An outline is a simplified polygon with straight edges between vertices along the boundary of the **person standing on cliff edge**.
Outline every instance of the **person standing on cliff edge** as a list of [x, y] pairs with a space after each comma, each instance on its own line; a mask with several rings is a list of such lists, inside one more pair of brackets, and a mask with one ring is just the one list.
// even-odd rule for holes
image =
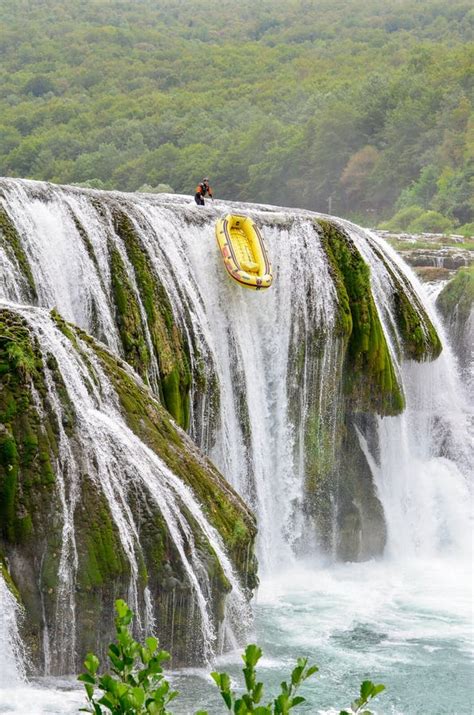
[[212, 200], [213, 196], [213, 192], [209, 184], [209, 179], [206, 177], [200, 182], [196, 188], [195, 201], [197, 205], [205, 205], [204, 196], [209, 196]]

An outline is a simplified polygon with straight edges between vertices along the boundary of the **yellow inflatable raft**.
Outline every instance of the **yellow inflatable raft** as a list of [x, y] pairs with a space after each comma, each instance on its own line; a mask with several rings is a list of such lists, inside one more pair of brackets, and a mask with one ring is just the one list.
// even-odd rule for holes
[[260, 290], [270, 287], [273, 278], [271, 266], [264, 239], [260, 231], [250, 217], [229, 214], [216, 222], [216, 238], [227, 270], [230, 276], [242, 286], [255, 290]]

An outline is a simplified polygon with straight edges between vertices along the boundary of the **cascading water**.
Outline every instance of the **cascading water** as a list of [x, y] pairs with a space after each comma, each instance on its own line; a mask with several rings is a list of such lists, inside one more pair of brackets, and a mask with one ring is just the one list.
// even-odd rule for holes
[[[474, 415], [460, 381], [451, 349], [442, 325], [428, 301], [422, 301], [423, 289], [416, 276], [392, 248], [384, 248], [387, 264], [399, 273], [408, 275], [410, 282], [409, 289], [420, 303], [424, 302], [444, 346], [442, 355], [434, 362], [399, 361], [398, 370], [402, 378], [407, 405], [403, 413], [395, 417], [378, 418], [379, 455], [376, 459], [361, 435], [363, 449], [371, 466], [384, 511], [388, 531], [387, 554], [396, 557], [434, 556], [446, 550], [459, 554], [469, 554], [469, 541], [466, 537], [470, 527], [470, 489], [469, 480], [474, 460], [474, 444], [473, 439]], [[359, 227], [350, 227], [358, 247], [371, 269], [373, 291], [381, 314], [390, 317], [390, 283], [392, 278], [374, 250], [380, 250], [380, 240], [366, 231], [362, 237]]]
[[[197, 524], [201, 539], [207, 540], [216, 556], [232, 589], [229, 599], [227, 624], [231, 638], [234, 628], [242, 629], [242, 620], [246, 620], [246, 601], [237, 577], [216, 530], [208, 522], [191, 489], [181, 482], [156, 454], [142, 442], [126, 424], [120, 412], [116, 392], [93, 350], [85, 344], [75, 352], [68, 337], [62, 334], [45, 310], [16, 306], [17, 313], [25, 319], [41, 347], [45, 363], [47, 397], [58, 419], [59, 445], [56, 468], [59, 497], [62, 513], [62, 539], [59, 563], [55, 631], [52, 635], [55, 667], [67, 672], [73, 672], [76, 665], [76, 629], [75, 606], [76, 574], [78, 567], [74, 522], [81, 490], [81, 475], [86, 474], [93, 478], [97, 487], [105, 496], [123, 548], [130, 565], [128, 600], [140, 619], [139, 584], [140, 534], [130, 504], [130, 491], [149, 495], [161, 513], [192, 590], [201, 628], [201, 644], [203, 659], [208, 660], [216, 650], [216, 635], [211, 614], [212, 602], [211, 583], [195, 541], [193, 523]], [[48, 363], [48, 355], [53, 355], [75, 413], [78, 445], [74, 446], [64, 427], [68, 418], [57, 384]], [[155, 622], [154, 612], [145, 613], [147, 625]], [[150, 608], [150, 599], [143, 593], [144, 604]]]
[[18, 620], [21, 616], [20, 608], [15, 598], [7, 586], [3, 577], [2, 571], [0, 568], [0, 612], [3, 616], [0, 620], [0, 651], [2, 654], [2, 667], [0, 670], [0, 689], [9, 686], [21, 683], [25, 680], [25, 659], [23, 647], [19, 632]]
[[[3, 189], [6, 210], [16, 227], [29, 262], [41, 306], [56, 307], [63, 316], [106, 342], [114, 350], [119, 351], [120, 337], [114, 320], [106, 242], [111, 240], [125, 257], [123, 242], [114, 229], [113, 212], [119, 205], [130, 217], [170, 299], [177, 319], [188, 337], [192, 364], [205, 371], [208, 384], [217, 383], [217, 399], [211, 393], [194, 402], [190, 433], [258, 514], [260, 536], [259, 553], [262, 567], [270, 569], [285, 553], [292, 558], [287, 544], [300, 536], [293, 522], [299, 518], [304, 470], [304, 441], [298, 430], [304, 429], [304, 413], [315, 384], [308, 371], [315, 368], [306, 364], [307, 380], [292, 389], [302, 391], [299, 425], [289, 421], [288, 392], [290, 353], [309, 342], [318, 331], [324, 336], [317, 360], [324, 368], [319, 371], [318, 389], [322, 400], [328, 392], [335, 360], [332, 336], [337, 300], [326, 258], [305, 215], [291, 220], [284, 212], [273, 216], [267, 235], [278, 280], [273, 290], [262, 294], [236, 292], [223, 274], [211, 227], [214, 215], [204, 214], [208, 229], [204, 230], [194, 210], [178, 198], [164, 204], [137, 196], [125, 203], [118, 197], [99, 209], [93, 193], [42, 186], [40, 194], [30, 195], [33, 183], [5, 181]], [[22, 290], [17, 282], [4, 297], [11, 299]], [[300, 447], [299, 460], [295, 455], [297, 443]], [[128, 266], [133, 283], [133, 270]]]
[[[259, 560], [267, 579], [261, 591], [263, 610], [257, 611], [257, 625], [290, 632], [295, 627], [293, 642], [299, 649], [307, 644], [283, 609], [290, 602], [296, 613], [317, 613], [324, 633], [315, 637], [315, 625], [303, 616], [301, 634], [309, 630], [331, 669], [335, 650], [343, 661], [343, 634], [356, 643], [371, 617], [389, 634], [388, 643], [402, 638], [396, 613], [385, 607], [399, 602], [401, 611], [417, 600], [407, 586], [421, 568], [425, 576], [419, 587], [428, 591], [429, 576], [439, 585], [437, 557], [455, 557], [457, 575], [469, 550], [469, 495], [467, 480], [473, 454], [468, 451], [472, 421], [447, 343], [442, 356], [434, 362], [416, 362], [406, 358], [393, 298], [394, 286], [400, 284], [411, 302], [427, 310], [438, 331], [443, 332], [412, 273], [381, 239], [344, 221], [338, 222], [371, 269], [370, 284], [394, 368], [406, 401], [406, 410], [397, 416], [348, 417], [340, 375], [343, 368], [342, 346], [338, 337], [338, 292], [332, 269], [314, 226], [314, 213], [217, 202], [199, 210], [186, 197], [109, 194], [33, 182], [2, 180], [0, 200], [18, 235], [31, 270], [31, 280], [20, 270], [19, 257], [0, 243], [0, 297], [15, 303], [34, 302], [47, 308], [56, 307], [62, 316], [105, 342], [114, 353], [125, 354], [115, 311], [110, 260], [111, 245], [118, 251], [134, 289], [151, 358], [147, 370], [149, 384], [156, 392], [160, 367], [151, 347], [151, 329], [147, 326], [146, 306], [137, 286], [137, 269], [117, 228], [117, 210], [126, 215], [164, 289], [184, 338], [192, 373], [190, 435], [256, 512], [259, 526]], [[138, 480], [154, 495], [149, 476], [151, 456], [119, 418], [112, 398], [106, 398], [106, 415], [89, 404], [83, 439], [95, 442], [94, 432], [101, 429], [101, 449], [107, 449], [99, 466], [100, 481], [111, 506], [124, 549], [132, 565], [138, 538], [133, 529], [133, 517], [124, 510], [123, 485], [114, 473], [114, 465], [134, 455], [126, 465]], [[237, 290], [225, 274], [215, 244], [213, 225], [217, 217], [228, 211], [250, 214], [263, 227], [275, 273], [274, 286], [264, 293]], [[386, 528], [385, 562], [343, 570], [321, 571], [322, 544], [327, 557], [337, 556], [341, 524], [356, 524], [349, 538], [353, 539], [380, 502]], [[339, 494], [344, 487], [345, 473], [337, 470], [337, 446], [348, 429], [353, 428], [360, 453], [354, 461], [365, 465], [368, 490], [356, 492], [349, 498], [350, 514], [344, 523]], [[324, 514], [315, 524], [308, 512], [307, 472], [312, 450], [323, 455], [331, 490], [325, 506], [319, 492], [316, 498], [316, 511]], [[159, 466], [166, 496], [154, 494], [166, 510], [177, 545], [186, 527], [172, 509], [178, 487], [162, 465]], [[75, 404], [94, 399], [81, 388], [77, 364], [72, 373], [71, 356], [64, 354], [63, 366]], [[210, 643], [214, 635], [206, 628], [206, 594], [202, 584], [195, 585], [196, 602], [202, 613], [203, 641]], [[290, 576], [300, 596], [280, 591], [281, 582], [275, 577], [283, 565], [296, 569]], [[198, 511], [195, 514], [205, 535], [212, 540], [223, 565], [226, 558]], [[201, 571], [199, 563], [184, 554], [190, 582]], [[311, 567], [305, 562], [305, 579], [298, 570], [298, 556], [312, 556]], [[337, 623], [332, 623], [325, 595], [334, 600]], [[380, 555], [381, 536], [376, 547], [359, 554]], [[50, 319], [30, 323], [36, 331]], [[308, 585], [306, 570], [320, 586]], [[459, 605], [458, 623], [464, 618], [464, 604]], [[393, 708], [390, 712], [423, 712]], [[44, 338], [53, 328], [42, 328]]]

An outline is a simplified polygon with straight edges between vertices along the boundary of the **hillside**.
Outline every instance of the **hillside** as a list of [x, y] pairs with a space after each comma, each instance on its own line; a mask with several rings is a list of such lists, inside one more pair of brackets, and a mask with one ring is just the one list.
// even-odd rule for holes
[[453, 227], [473, 222], [469, 183], [472, 176], [471, 36], [473, 12], [469, 1], [401, 0], [390, 4], [381, 2], [280, 0], [255, 2], [226, 0], [199, 8], [188, 0], [107, 0], [41, 0], [4, 0], [0, 7], [0, 174], [67, 183], [84, 183], [100, 188], [130, 190], [167, 183], [176, 192], [191, 193], [202, 174], [209, 174], [220, 198], [274, 203], [336, 213], [370, 224], [412, 204], [441, 213]]

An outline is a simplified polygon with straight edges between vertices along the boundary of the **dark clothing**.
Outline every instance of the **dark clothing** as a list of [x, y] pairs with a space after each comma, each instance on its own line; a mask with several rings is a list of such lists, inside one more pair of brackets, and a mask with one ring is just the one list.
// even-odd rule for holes
[[195, 201], [197, 205], [205, 205], [204, 198], [206, 195], [212, 198], [213, 194], [208, 182], [200, 182], [196, 188]]

